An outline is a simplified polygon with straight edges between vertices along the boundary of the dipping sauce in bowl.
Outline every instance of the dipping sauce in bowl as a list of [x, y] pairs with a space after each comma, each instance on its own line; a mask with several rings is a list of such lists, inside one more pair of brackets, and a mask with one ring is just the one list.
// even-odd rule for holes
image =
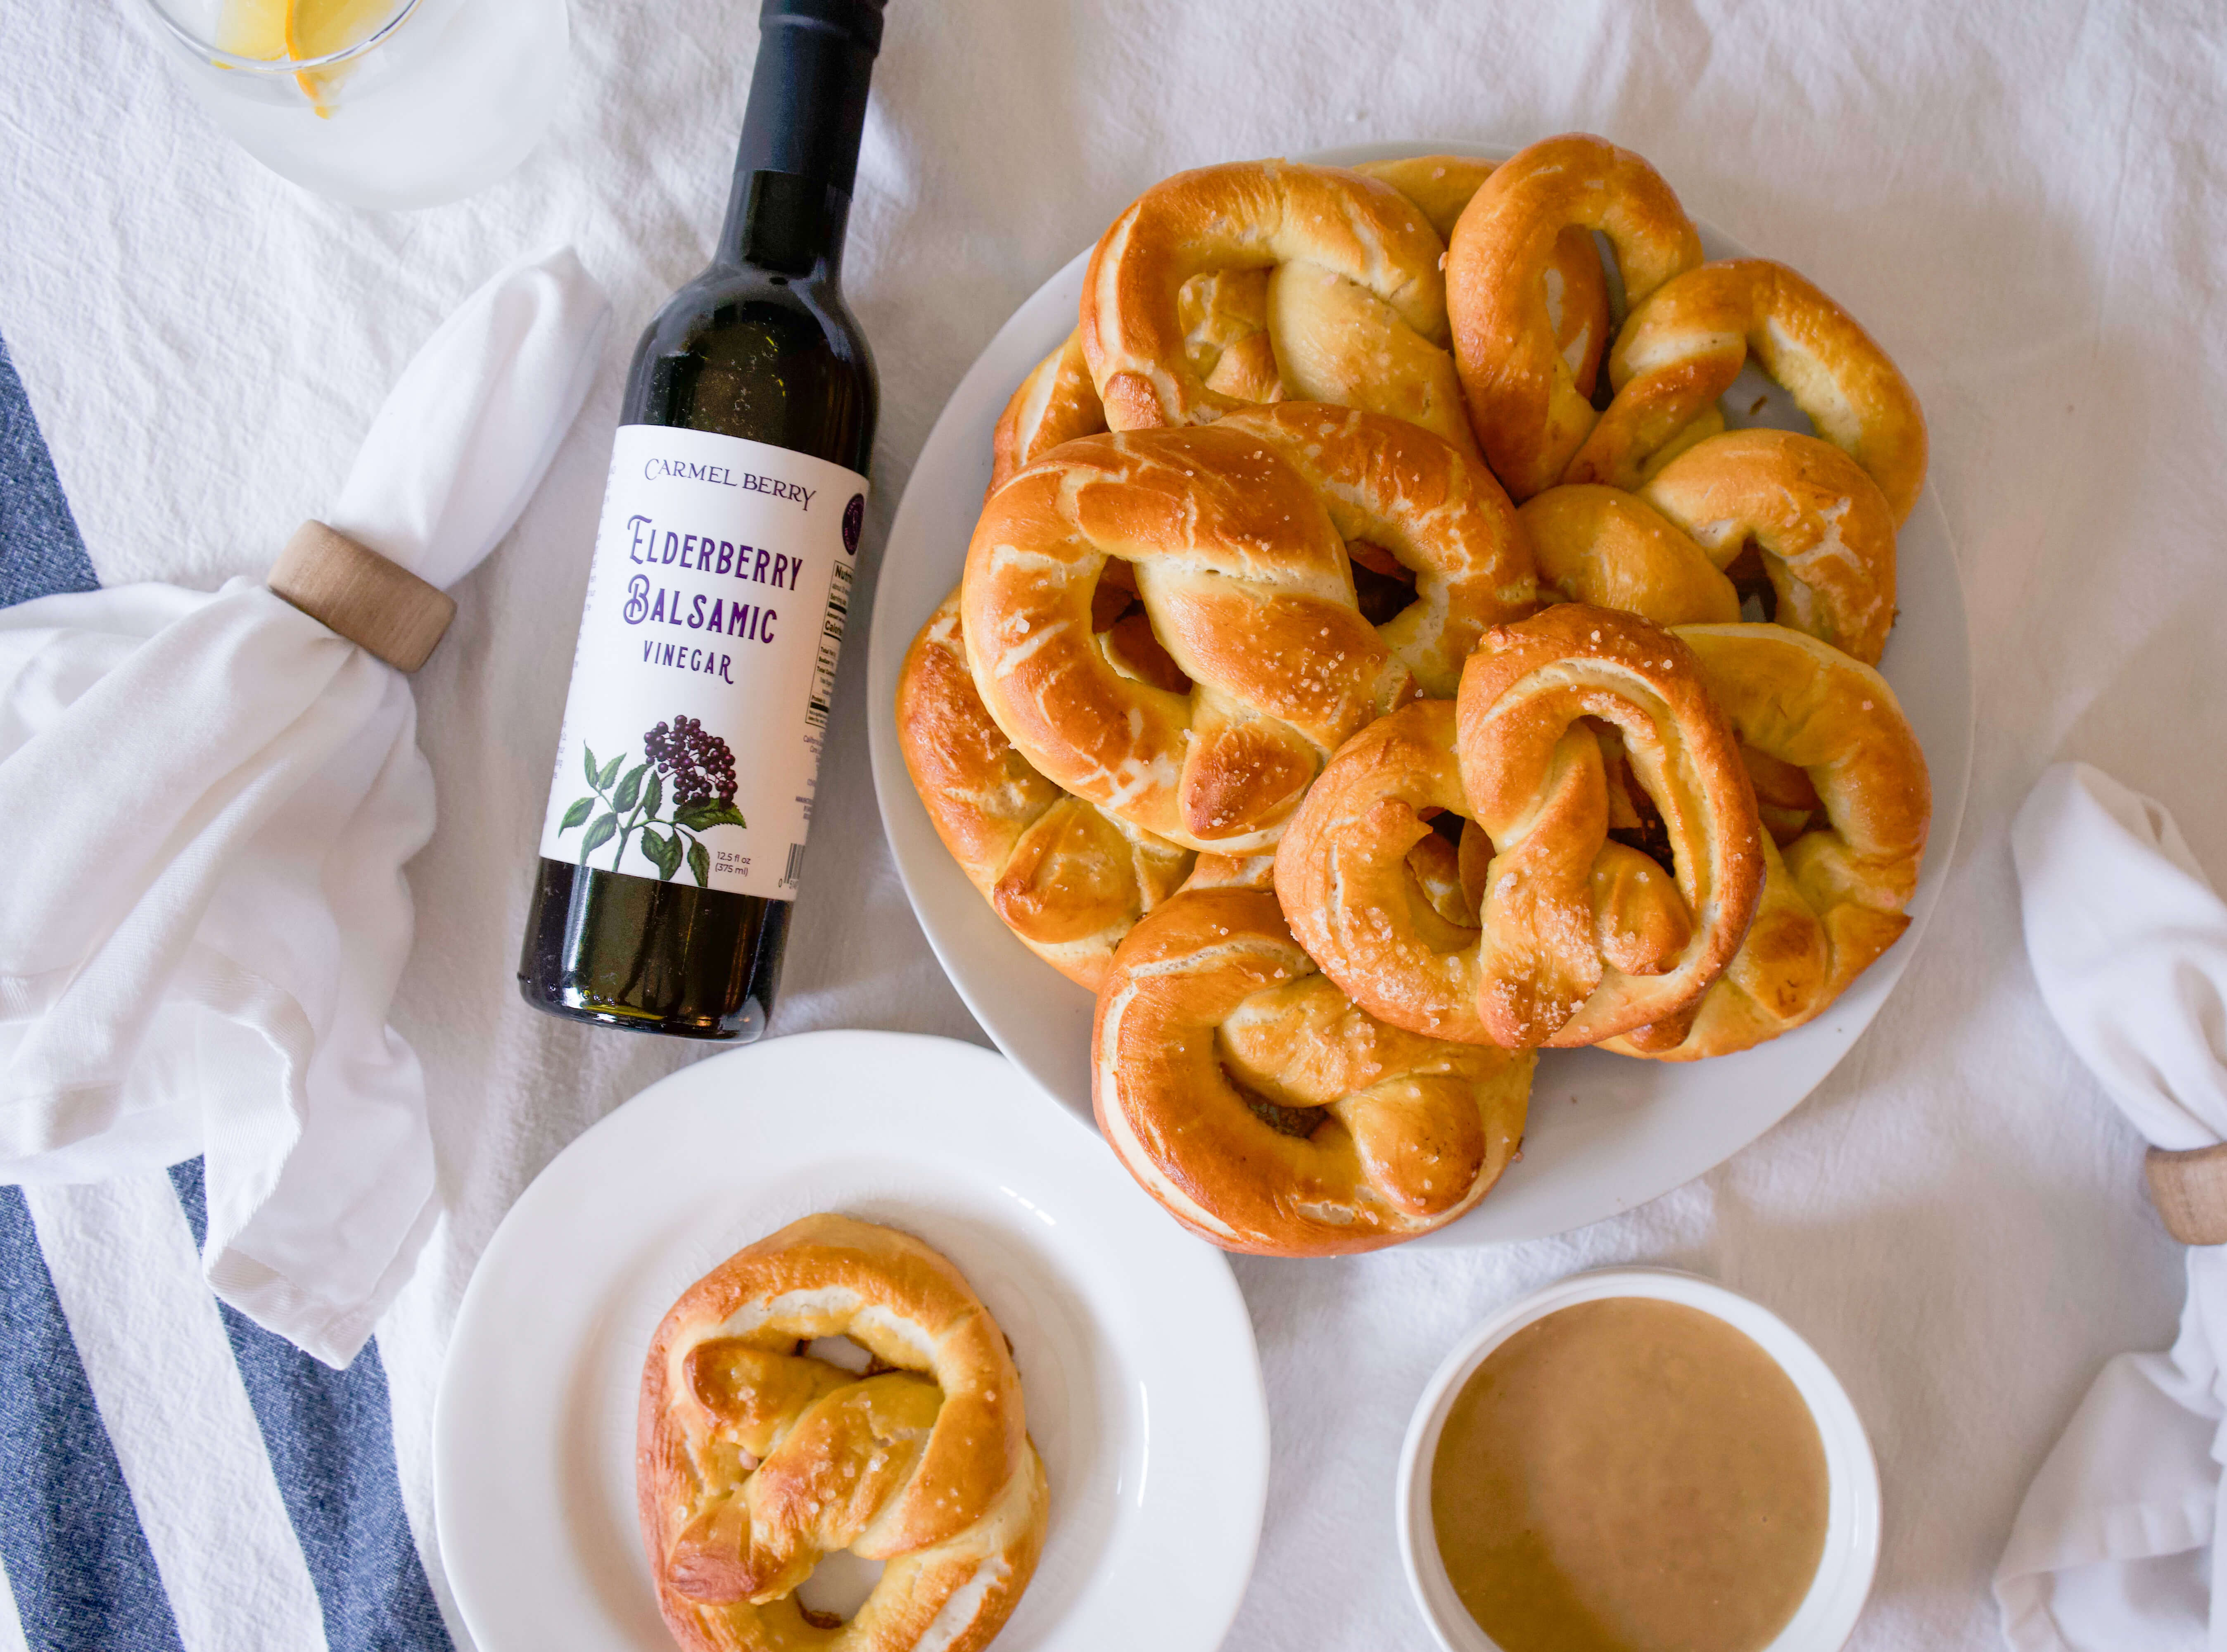
[[1828, 1513], [1828, 1472], [1820, 1431], [1794, 1382], [1757, 1343], [1710, 1313], [1660, 1299], [1624, 1296], [1576, 1304], [1529, 1324], [1496, 1349], [1461, 1387], [1441, 1430], [1430, 1474], [1433, 1525], [1440, 1558], [1463, 1606], [1506, 1652], [1763, 1652], [1798, 1610], [1822, 1558]]
[[1867, 1593], [1878, 1545], [1878, 1485], [1867, 1444], [1844, 1391], [1804, 1342], [1763, 1308], [1704, 1279], [1665, 1270], [1632, 1269], [1574, 1277], [1502, 1311], [1456, 1350], [1428, 1389], [1410, 1428], [1401, 1473], [1400, 1527], [1411, 1583], [1442, 1644], [1454, 1652], [1826, 1652], [1843, 1643]]

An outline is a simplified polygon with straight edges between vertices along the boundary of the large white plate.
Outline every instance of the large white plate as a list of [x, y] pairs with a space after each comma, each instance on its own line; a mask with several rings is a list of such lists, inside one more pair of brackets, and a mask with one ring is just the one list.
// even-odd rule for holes
[[[1881, 663], [1927, 754], [1935, 804], [1930, 840], [1907, 933], [1827, 1014], [1792, 1034], [1738, 1056], [1674, 1066], [1592, 1051], [1547, 1052], [1541, 1059], [1521, 1160], [1477, 1209], [1421, 1244], [1518, 1241], [1569, 1230], [1649, 1201], [1721, 1163], [1789, 1113], [1839, 1062], [1877, 1012], [1918, 945], [1950, 866], [1965, 800], [1973, 720], [1965, 606], [1947, 520], [1929, 490], [1903, 529], [1898, 547], [1898, 620]], [[999, 1046], [1050, 1094], [1088, 1116], [1091, 997], [1043, 963], [1004, 928], [942, 846], [907, 775], [893, 721], [897, 674], [911, 637], [958, 580], [990, 469], [992, 431], [1015, 384], [1074, 327], [1088, 251], [1055, 274], [1001, 328], [955, 390], [920, 455], [888, 538], [869, 642], [870, 741], [882, 817], [907, 892], [931, 944], [967, 1005]], [[1725, 399], [1730, 422], [1809, 428], [1782, 393], [1751, 370]], [[1341, 165], [1407, 154], [1454, 152], [1502, 157], [1511, 151], [1446, 143], [1333, 150], [1311, 158]], [[1743, 255], [1748, 249], [1704, 221], [1701, 238], [1710, 258]], [[1810, 271], [1829, 290], [1831, 271]]]
[[[545, 1652], [554, 1646], [671, 1652], [635, 1524], [635, 1416], [641, 1364], [655, 1325], [684, 1288], [741, 1247], [807, 1213], [836, 1209], [917, 1234], [959, 1266], [1011, 1339], [1052, 1497], [1047, 1545], [1036, 1576], [998, 1642], [1000, 1651], [1210, 1652], [1236, 1611], [1254, 1553], [1265, 1503], [1268, 1444], [1264, 1392], [1248, 1316], [1221, 1253], [1176, 1228], [1106, 1151], [993, 1054], [951, 1041], [884, 1033], [826, 1032], [781, 1039], [708, 1060], [659, 1081], [576, 1140], [539, 1177], [503, 1221], [467, 1290], [445, 1368], [435, 1421], [437, 1517], [447, 1573], [472, 1635], [485, 1652]], [[820, 1577], [804, 1592], [822, 1609], [853, 1608]]]

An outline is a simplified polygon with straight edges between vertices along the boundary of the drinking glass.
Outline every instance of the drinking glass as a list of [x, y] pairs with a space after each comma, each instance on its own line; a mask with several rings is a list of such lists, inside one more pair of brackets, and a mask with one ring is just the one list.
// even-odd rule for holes
[[413, 207], [452, 201], [482, 188], [517, 166], [543, 135], [559, 97], [571, 42], [565, 0], [137, 0], [163, 48], [215, 124], [272, 171], [331, 199], [368, 207]]

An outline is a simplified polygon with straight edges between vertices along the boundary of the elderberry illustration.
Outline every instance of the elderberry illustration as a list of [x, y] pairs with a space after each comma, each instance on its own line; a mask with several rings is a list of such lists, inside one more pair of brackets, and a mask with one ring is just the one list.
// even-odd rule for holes
[[661, 721], [644, 736], [645, 755], [673, 787], [677, 803], [685, 807], [717, 795], [722, 801], [731, 802], [737, 786], [732, 751], [724, 740], [705, 731], [698, 719], [679, 715], [669, 726]]
[[[704, 729], [699, 720], [685, 715], [656, 724], [642, 736], [643, 760], [629, 767], [626, 753], [599, 764], [592, 749], [584, 747], [584, 762], [590, 793], [570, 804], [560, 822], [560, 834], [585, 825], [579, 864], [608, 844], [614, 845], [609, 868], [621, 871], [629, 847], [635, 848], [660, 881], [673, 880], [685, 860], [699, 887], [708, 887], [711, 858], [702, 835], [718, 826], [747, 826], [734, 802], [737, 785], [734, 755], [724, 740]], [[669, 790], [672, 813], [663, 815]]]

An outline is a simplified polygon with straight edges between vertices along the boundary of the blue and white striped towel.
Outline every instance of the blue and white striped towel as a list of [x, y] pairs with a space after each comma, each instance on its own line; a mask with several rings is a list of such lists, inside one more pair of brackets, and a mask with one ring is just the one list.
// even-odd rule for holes
[[[91, 1186], [0, 1187], [0, 1652], [433, 1652], [451, 1648], [398, 1483], [386, 1380], [375, 1343], [343, 1371], [333, 1371], [214, 1299], [203, 1280], [198, 1256], [206, 1223], [200, 1160]], [[96, 584], [3, 344], [0, 345], [0, 605]]]

